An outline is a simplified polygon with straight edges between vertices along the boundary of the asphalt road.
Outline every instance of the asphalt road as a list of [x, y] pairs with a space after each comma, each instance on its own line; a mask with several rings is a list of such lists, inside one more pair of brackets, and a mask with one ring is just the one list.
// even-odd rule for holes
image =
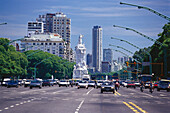
[[170, 111], [170, 92], [163, 91], [157, 92], [156, 90], [151, 94], [148, 89], [145, 89], [144, 92], [140, 92], [139, 88], [134, 89], [132, 88], [124, 88], [122, 87], [114, 94], [110, 92], [105, 92], [102, 94], [100, 93], [100, 89], [88, 88], [90, 89], [77, 89], [77, 87], [60, 87], [56, 86], [50, 87], [44, 87], [41, 89], [35, 88], [31, 89], [22, 87], [16, 88], [11, 88], [1, 87], [0, 85], [0, 113], [135, 113], [169, 113]]

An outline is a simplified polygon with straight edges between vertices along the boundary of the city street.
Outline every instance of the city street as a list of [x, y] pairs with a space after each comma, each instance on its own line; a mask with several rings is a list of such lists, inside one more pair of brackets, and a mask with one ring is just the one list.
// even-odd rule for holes
[[104, 92], [102, 95], [100, 92], [100, 88], [96, 89], [92, 88], [84, 89], [83, 88], [79, 89], [78, 90], [76, 86], [72, 87], [60, 87], [56, 86], [50, 87], [44, 87], [41, 89], [35, 88], [31, 89], [22, 87], [16, 88], [8, 88], [0, 86], [0, 112], [3, 113], [135, 113], [168, 113], [170, 109], [169, 107], [170, 105], [170, 93], [165, 91], [162, 91], [158, 92], [155, 90], [152, 95], [148, 89], [144, 89], [144, 92], [140, 92], [139, 87], [135, 89], [131, 88], [126, 88], [122, 87], [114, 94], [110, 92]]

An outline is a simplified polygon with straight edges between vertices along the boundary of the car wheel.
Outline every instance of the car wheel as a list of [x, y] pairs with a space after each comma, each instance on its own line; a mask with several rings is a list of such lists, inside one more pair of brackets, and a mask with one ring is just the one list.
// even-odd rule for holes
[[10, 86], [7, 86], [7, 88], [10, 88]]
[[167, 92], [169, 92], [169, 89], [167, 89]]
[[32, 87], [29, 88], [32, 89]]
[[88, 88], [89, 87], [85, 88], [88, 89]]
[[15, 87], [18, 88], [18, 86]]
[[59, 86], [60, 88], [60, 85]]
[[158, 89], [157, 87], [157, 91], [160, 91], [159, 87]]
[[41, 87], [38, 88], [41, 89]]
[[79, 89], [79, 87], [76, 88]]
[[113, 95], [115, 92], [116, 91], [113, 91]]
[[102, 89], [101, 92], [102, 93], [103, 93]]
[[135, 86], [134, 89], [136, 88]]

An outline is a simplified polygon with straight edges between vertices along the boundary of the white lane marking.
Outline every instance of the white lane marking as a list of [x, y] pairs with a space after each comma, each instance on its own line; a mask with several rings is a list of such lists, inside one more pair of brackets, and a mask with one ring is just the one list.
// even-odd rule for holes
[[82, 100], [75, 112], [75, 113], [79, 113], [77, 112], [79, 111], [81, 107], [84, 102], [84, 100]]
[[88, 95], [94, 88], [92, 89], [85, 94]]
[[6, 109], [10, 109], [7, 107], [5, 108], [4, 109], [8, 110]]
[[13, 105], [9, 106], [12, 108], [15, 106]]
[[20, 104], [23, 104], [23, 102], [20, 102]]
[[31, 102], [31, 100], [26, 101], [29, 102]]
[[1, 109], [0, 112], [2, 111]]
[[20, 104], [15, 104], [17, 106]]

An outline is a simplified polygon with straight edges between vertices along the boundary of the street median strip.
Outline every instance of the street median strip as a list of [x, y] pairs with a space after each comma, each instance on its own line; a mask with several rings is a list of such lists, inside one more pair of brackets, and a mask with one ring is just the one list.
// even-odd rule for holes
[[141, 113], [139, 112], [134, 108], [127, 103], [126, 102], [122, 102], [127, 106], [133, 111], [136, 113]]
[[147, 112], [132, 102], [128, 102], [135, 107], [143, 113], [147, 113]]

